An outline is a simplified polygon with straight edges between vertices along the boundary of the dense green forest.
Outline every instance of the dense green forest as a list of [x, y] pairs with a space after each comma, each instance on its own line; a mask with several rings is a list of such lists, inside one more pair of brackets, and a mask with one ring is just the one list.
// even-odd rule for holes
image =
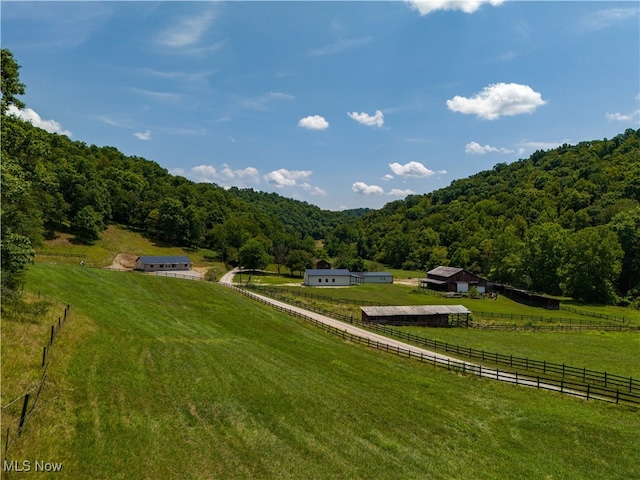
[[422, 196], [413, 196], [392, 203], [363, 217], [361, 234], [366, 241], [362, 254], [396, 267], [428, 269], [442, 264], [461, 267], [499, 282], [553, 294], [564, 294], [591, 301], [627, 303], [640, 295], [640, 130], [629, 129], [614, 138], [563, 146], [549, 151], [537, 151], [530, 158], [509, 164], [498, 164], [493, 169], [453, 182], [450, 186]]
[[529, 159], [500, 165], [436, 191], [387, 204], [381, 209], [332, 212], [272, 193], [233, 188], [226, 190], [214, 184], [198, 183], [171, 174], [156, 163], [143, 158], [127, 156], [112, 147], [99, 147], [47, 132], [6, 113], [8, 106], [25, 107], [16, 96], [26, 93], [11, 52], [2, 49], [2, 275], [3, 297], [19, 288], [24, 271], [43, 239], [70, 231], [79, 242], [94, 243], [107, 225], [114, 222], [173, 245], [211, 249], [211, 256], [230, 263], [262, 268], [268, 261], [297, 273], [310, 265], [314, 256], [334, 259], [334, 265], [361, 271], [379, 263], [398, 268], [423, 271], [442, 264], [462, 267], [496, 281], [552, 294], [563, 294], [587, 301], [640, 305], [640, 131], [630, 129], [612, 139], [587, 142], [534, 153]]

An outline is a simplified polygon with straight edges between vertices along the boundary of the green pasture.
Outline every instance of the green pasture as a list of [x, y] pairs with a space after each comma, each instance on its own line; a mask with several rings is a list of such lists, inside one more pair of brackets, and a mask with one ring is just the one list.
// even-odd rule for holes
[[628, 479], [640, 477], [636, 455], [640, 439], [640, 416], [637, 408], [590, 401], [455, 374], [344, 341], [215, 284], [59, 265], [36, 264], [29, 270], [27, 287], [70, 304], [73, 315], [57, 338], [45, 390], [22, 438], [8, 450], [9, 461], [42, 458], [63, 463], [64, 467], [54, 478], [129, 479], [289, 478], [490, 479], [550, 478], [555, 479]]
[[[473, 299], [468, 297], [454, 298], [447, 298], [430, 291], [418, 289], [414, 286], [398, 283], [392, 284], [370, 284], [348, 287], [316, 287], [285, 285], [286, 290], [303, 294], [307, 294], [309, 298], [314, 296], [329, 297], [338, 300], [349, 300], [375, 302], [386, 305], [463, 305], [473, 312], [498, 313], [517, 317], [521, 315], [547, 318], [551, 317], [556, 318], [599, 321], [599, 319], [564, 310], [548, 310], [524, 305], [511, 300], [502, 294], [495, 300], [487, 298], [481, 299]], [[580, 310], [602, 314], [608, 314], [620, 317], [624, 316], [631, 324], [640, 324], [640, 311], [628, 308], [595, 306], [583, 305], [578, 306], [571, 304], [570, 306]], [[291, 283], [283, 280], [277, 276], [273, 276], [273, 281], [266, 280], [269, 276], [252, 277], [251, 282], [263, 285], [276, 285]], [[234, 281], [240, 282], [239, 276], [235, 275]], [[359, 312], [359, 307], [354, 307], [353, 312]], [[247, 276], [243, 274], [243, 282], [247, 281]], [[514, 323], [506, 319], [503, 323]], [[259, 283], [253, 279], [260, 279]]]
[[101, 233], [101, 238], [92, 245], [86, 245], [75, 241], [72, 235], [65, 233], [57, 233], [55, 238], [45, 240], [44, 244], [36, 249], [37, 255], [35, 261], [45, 263], [70, 264], [77, 265], [84, 258], [87, 265], [102, 267], [110, 265], [117, 254], [124, 253], [136, 256], [147, 255], [153, 256], [174, 255], [187, 255], [196, 266], [206, 266], [214, 264], [204, 257], [210, 257], [214, 253], [205, 249], [189, 249], [171, 246], [145, 237], [139, 233], [116, 225], [111, 225]]
[[[541, 332], [486, 330], [470, 328], [393, 327], [399, 330], [424, 338], [489, 352], [567, 365], [640, 379], [640, 331], [597, 331], [587, 330], [566, 332], [550, 331]], [[386, 300], [393, 305], [440, 304], [462, 304], [473, 311], [501, 312], [507, 314], [563, 318], [567, 320], [587, 321], [591, 318], [562, 310], [551, 311], [522, 305], [503, 296], [495, 300], [476, 300], [467, 298], [447, 299], [416, 290], [404, 285], [368, 285], [345, 288], [316, 288], [304, 287], [298, 288], [286, 287], [282, 294], [291, 301], [359, 319], [361, 315], [360, 306], [341, 302], [345, 300], [374, 300], [382, 303]], [[514, 323], [523, 324], [530, 320], [505, 320], [495, 322], [509, 324]], [[630, 318], [636, 314], [631, 310], [627, 309], [621, 313]], [[333, 301], [314, 298], [314, 296], [331, 297]], [[545, 321], [531, 322], [543, 326], [549, 324]], [[303, 296], [287, 293], [294, 291]], [[583, 305], [584, 310], [591, 308]], [[361, 294], [368, 291], [368, 296]], [[600, 309], [600, 313], [608, 311]]]

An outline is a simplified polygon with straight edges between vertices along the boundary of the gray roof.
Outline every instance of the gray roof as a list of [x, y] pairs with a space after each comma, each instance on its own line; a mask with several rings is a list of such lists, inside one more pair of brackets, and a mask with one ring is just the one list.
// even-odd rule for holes
[[450, 277], [462, 271], [462, 268], [443, 266], [439, 266], [427, 272], [427, 275], [435, 275], [445, 277]]
[[139, 258], [143, 264], [174, 264], [181, 263], [192, 264], [192, 263], [187, 256], [140, 256], [136, 261], [136, 263]]
[[469, 314], [472, 312], [462, 305], [418, 305], [416, 306], [373, 306], [361, 307], [361, 310], [368, 316], [392, 316], [403, 315], [407, 316], [418, 315], [455, 314]]
[[311, 275], [334, 276], [348, 276], [352, 273], [347, 269], [307, 269], [304, 274]]
[[390, 273], [388, 272], [361, 272], [355, 274], [361, 276], [365, 277], [384, 276], [394, 276]]

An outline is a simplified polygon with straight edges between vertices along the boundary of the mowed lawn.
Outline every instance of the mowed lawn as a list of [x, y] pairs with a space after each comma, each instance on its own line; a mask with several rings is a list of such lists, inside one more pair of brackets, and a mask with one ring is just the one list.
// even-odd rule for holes
[[590, 401], [458, 375], [346, 342], [302, 322], [271, 310], [216, 284], [84, 268], [37, 264], [29, 270], [28, 290], [43, 292], [71, 305], [73, 314], [56, 341], [47, 385], [21, 442], [10, 450], [10, 458], [64, 462], [64, 469], [54, 478], [129, 479], [207, 479], [211, 478], [320, 479], [330, 478], [421, 479], [640, 479], [637, 454], [640, 443], [640, 409]]

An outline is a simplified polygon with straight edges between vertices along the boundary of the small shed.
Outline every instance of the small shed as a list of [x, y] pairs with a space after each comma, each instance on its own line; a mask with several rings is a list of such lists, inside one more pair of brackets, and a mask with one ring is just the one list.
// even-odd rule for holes
[[467, 293], [471, 287], [475, 286], [481, 294], [486, 292], [487, 283], [486, 280], [476, 275], [461, 268], [445, 266], [439, 266], [427, 272], [427, 278], [420, 281], [421, 287], [440, 291], [462, 293]]
[[163, 271], [167, 271], [190, 270], [192, 266], [192, 263], [187, 256], [141, 256], [136, 259], [135, 265], [135, 269], [147, 272]]
[[388, 272], [363, 272], [355, 274], [363, 278], [363, 283], [393, 283], [393, 275]]
[[347, 269], [306, 269], [304, 275], [304, 279], [303, 284], [309, 286], [350, 286], [352, 283], [352, 273]]
[[362, 315], [362, 322], [369, 323], [402, 326], [417, 326], [440, 327], [447, 327], [451, 325], [450, 320], [460, 324], [461, 321], [468, 324], [469, 316], [472, 312], [462, 305], [418, 305], [416, 306], [381, 306], [377, 307], [373, 306], [361, 307]]
[[316, 269], [331, 269], [331, 265], [327, 260], [323, 259], [317, 259], [314, 261]]

